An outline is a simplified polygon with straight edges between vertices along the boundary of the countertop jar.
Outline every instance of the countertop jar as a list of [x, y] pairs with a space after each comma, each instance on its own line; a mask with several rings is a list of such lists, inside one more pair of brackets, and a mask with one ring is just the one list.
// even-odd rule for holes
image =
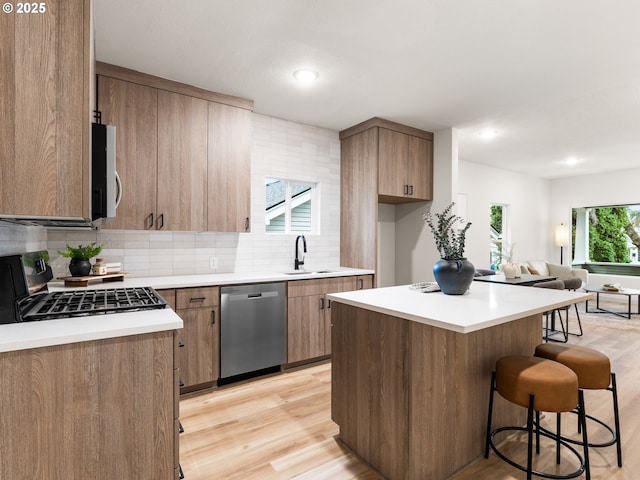
[[105, 275], [107, 272], [107, 268], [103, 258], [97, 258], [96, 261], [93, 266], [93, 274], [96, 275]]

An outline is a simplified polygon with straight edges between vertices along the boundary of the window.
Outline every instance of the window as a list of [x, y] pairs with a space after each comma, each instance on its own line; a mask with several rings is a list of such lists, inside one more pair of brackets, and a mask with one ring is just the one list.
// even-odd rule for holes
[[318, 203], [316, 199], [318, 188], [316, 183], [268, 178], [265, 180], [266, 204], [265, 229], [267, 233], [317, 233], [317, 207]]
[[495, 204], [490, 206], [490, 264], [492, 269], [496, 269], [502, 263], [504, 250], [508, 246], [507, 207], [506, 205]]
[[614, 206], [575, 208], [572, 213], [573, 247], [573, 257], [574, 263], [620, 263], [625, 264], [632, 263], [639, 264], [638, 251], [640, 247], [640, 205], [618, 205]]

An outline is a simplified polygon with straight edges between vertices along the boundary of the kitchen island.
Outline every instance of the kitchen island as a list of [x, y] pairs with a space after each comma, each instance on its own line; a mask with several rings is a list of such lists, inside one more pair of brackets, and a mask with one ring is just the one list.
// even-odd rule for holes
[[[422, 293], [410, 290], [409, 286], [392, 287], [329, 295], [332, 302], [332, 418], [340, 426], [340, 440], [387, 479], [443, 480], [483, 454], [490, 378], [496, 360], [503, 355], [518, 354], [531, 355], [541, 339], [542, 312], [590, 299], [589, 294], [474, 282], [467, 294], [460, 296], [445, 295], [440, 292]], [[524, 424], [526, 412], [496, 397], [494, 425]]]

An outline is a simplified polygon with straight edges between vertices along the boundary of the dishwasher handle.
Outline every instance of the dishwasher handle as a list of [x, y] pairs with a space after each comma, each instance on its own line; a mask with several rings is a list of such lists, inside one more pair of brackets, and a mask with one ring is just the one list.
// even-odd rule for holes
[[278, 297], [280, 292], [274, 291], [265, 291], [267, 292], [246, 293], [229, 295], [229, 299], [230, 301], [253, 300], [257, 300], [272, 297]]

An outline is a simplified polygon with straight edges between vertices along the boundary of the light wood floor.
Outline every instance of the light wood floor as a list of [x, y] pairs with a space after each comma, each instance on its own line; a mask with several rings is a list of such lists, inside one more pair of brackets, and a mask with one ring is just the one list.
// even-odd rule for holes
[[[323, 364], [218, 389], [181, 400], [181, 420], [186, 432], [180, 435], [180, 461], [187, 480], [212, 479], [260, 479], [380, 479], [377, 475], [337, 442], [338, 428], [330, 419], [330, 363]], [[609, 319], [602, 315], [601, 322], [584, 322], [585, 334], [582, 338], [571, 337], [570, 342], [593, 347], [607, 354], [617, 375], [622, 424], [623, 468], [616, 467], [615, 447], [590, 450], [592, 480], [630, 480], [640, 478], [640, 367], [640, 317], [636, 316], [630, 321]], [[450, 478], [456, 480], [489, 479], [493, 480], [524, 479], [525, 474], [504, 463], [492, 452], [488, 460], [481, 458]], [[587, 411], [612, 424], [611, 394], [606, 392], [586, 392]], [[555, 468], [552, 447], [544, 443], [539, 468]], [[567, 417], [563, 424], [569, 431], [575, 424], [575, 419]], [[567, 471], [572, 464], [568, 458], [559, 471]], [[591, 433], [596, 438], [601, 434], [594, 426]]]

